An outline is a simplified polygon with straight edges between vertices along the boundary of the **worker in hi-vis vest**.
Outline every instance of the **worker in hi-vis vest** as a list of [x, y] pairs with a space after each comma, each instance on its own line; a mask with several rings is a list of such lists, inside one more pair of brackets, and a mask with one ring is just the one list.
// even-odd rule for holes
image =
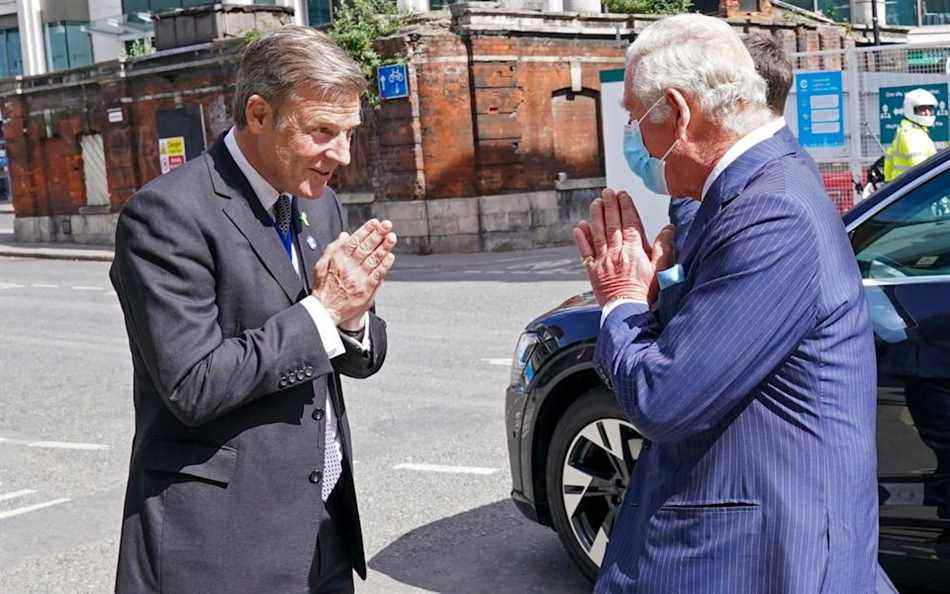
[[884, 171], [885, 181], [889, 182], [936, 153], [936, 148], [929, 134], [929, 129], [935, 125], [935, 113], [938, 102], [933, 94], [924, 89], [918, 88], [905, 94], [903, 105], [903, 116], [892, 143], [885, 153]]

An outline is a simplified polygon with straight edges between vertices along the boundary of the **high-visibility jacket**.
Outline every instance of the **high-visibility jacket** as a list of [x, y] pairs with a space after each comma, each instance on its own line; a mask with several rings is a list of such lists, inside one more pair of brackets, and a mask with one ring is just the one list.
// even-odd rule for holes
[[885, 154], [884, 171], [885, 181], [889, 182], [936, 153], [936, 148], [928, 133], [928, 128], [903, 118], [896, 132], [895, 138]]

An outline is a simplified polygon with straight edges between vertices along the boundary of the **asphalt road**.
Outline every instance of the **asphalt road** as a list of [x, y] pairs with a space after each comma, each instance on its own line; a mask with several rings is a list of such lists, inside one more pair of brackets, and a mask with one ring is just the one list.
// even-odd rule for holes
[[[401, 257], [380, 298], [378, 308], [389, 323], [390, 349], [387, 364], [375, 378], [345, 385], [355, 448], [355, 468], [371, 573], [367, 583], [357, 583], [357, 592], [568, 593], [589, 591], [590, 586], [571, 565], [554, 532], [524, 520], [509, 501], [510, 480], [503, 426], [503, 393], [509, 374], [508, 362], [519, 330], [533, 317], [586, 287], [571, 249], [555, 249], [528, 253], [461, 256]], [[132, 427], [129, 354], [120, 311], [103, 263], [0, 258], [0, 539], [0, 592], [7, 594], [105, 593], [111, 591]], [[440, 472], [428, 471], [405, 465], [435, 465]]]

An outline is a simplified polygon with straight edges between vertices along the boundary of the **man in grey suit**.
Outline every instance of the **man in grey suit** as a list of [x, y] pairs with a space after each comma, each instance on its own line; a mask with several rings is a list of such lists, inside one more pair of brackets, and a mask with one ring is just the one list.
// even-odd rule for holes
[[374, 299], [392, 262], [396, 238], [390, 222], [371, 220], [352, 235], [343, 232], [340, 205], [327, 183], [336, 167], [349, 164], [349, 140], [360, 119], [360, 97], [367, 86], [358, 66], [324, 34], [305, 27], [287, 27], [249, 44], [239, 66], [233, 108], [234, 126], [202, 156], [151, 182], [132, 197], [120, 215], [111, 278], [124, 312], [134, 370], [135, 427], [115, 590], [124, 593], [190, 593], [353, 592], [352, 570], [365, 578], [366, 568], [353, 480], [350, 435], [339, 375], [365, 379], [380, 369], [386, 354], [386, 325], [373, 312]]

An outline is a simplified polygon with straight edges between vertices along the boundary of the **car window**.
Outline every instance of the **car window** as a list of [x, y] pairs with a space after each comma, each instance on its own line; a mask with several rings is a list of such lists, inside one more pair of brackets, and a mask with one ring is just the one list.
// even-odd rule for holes
[[861, 224], [851, 232], [851, 241], [863, 278], [870, 279], [895, 278], [925, 276], [950, 276], [950, 170], [945, 170], [931, 180], [902, 196]]

